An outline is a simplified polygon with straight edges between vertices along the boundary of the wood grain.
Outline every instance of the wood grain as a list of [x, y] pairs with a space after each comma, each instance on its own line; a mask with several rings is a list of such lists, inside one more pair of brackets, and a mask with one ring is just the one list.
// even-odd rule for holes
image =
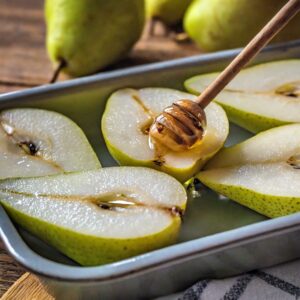
[[46, 290], [45, 290], [37, 277], [29, 273], [25, 273], [22, 277], [20, 277], [2, 297], [1, 300], [55, 300], [52, 296], [48, 294]]
[[24, 272], [24, 270], [16, 263], [14, 261], [11, 257], [7, 255], [6, 251], [3, 249], [3, 245], [0, 241], [0, 296], [21, 276]]
[[[27, 88], [47, 83], [51, 77], [53, 72], [51, 64], [48, 59], [45, 47], [45, 27], [43, 13], [43, 0], [0, 0], [0, 93], [4, 93]], [[109, 69], [122, 68], [135, 65], [160, 61], [198, 54], [200, 51], [191, 43], [178, 44], [169, 36], [165, 36], [164, 28], [159, 24], [156, 28], [156, 33], [154, 37], [149, 38], [147, 33], [148, 29], [147, 25], [143, 36], [131, 52], [126, 59], [125, 59]], [[7, 254], [0, 242], [0, 296], [25, 272]], [[39, 289], [39, 286], [35, 278], [30, 275], [26, 275], [14, 286], [5, 299], [15, 299], [21, 292], [24, 300], [24, 282], [28, 281], [33, 290]], [[61, 76], [60, 80], [66, 79], [66, 76]], [[30, 294], [30, 296], [35, 296], [35, 294]]]
[[[43, 9], [43, 1], [39, 0], [1, 0], [0, 3], [0, 74], [0, 86], [5, 86], [5, 88], [0, 88], [0, 92], [14, 90], [20, 86], [24, 88], [43, 84], [48, 82], [52, 75], [53, 70], [45, 49], [45, 29]], [[147, 33], [148, 29], [146, 25], [145, 33], [141, 39], [136, 45], [127, 58], [109, 69], [121, 68], [141, 64], [171, 59], [198, 54], [199, 50], [191, 43], [185, 44], [178, 44], [170, 38], [165, 36], [162, 26], [158, 25], [155, 37], [149, 38]], [[62, 79], [68, 78], [63, 75]]]
[[43, 23], [43, 1], [32, 0], [28, 1], [12, 0], [1, 0], [0, 9], [0, 34], [1, 38], [0, 55], [0, 82], [3, 86], [7, 83], [34, 85], [42, 84], [51, 74], [51, 65], [48, 60], [44, 48], [44, 43], [45, 27]]

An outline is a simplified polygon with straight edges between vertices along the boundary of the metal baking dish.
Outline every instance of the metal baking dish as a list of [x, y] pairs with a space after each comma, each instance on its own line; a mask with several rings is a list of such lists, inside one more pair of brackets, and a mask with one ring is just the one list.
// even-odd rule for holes
[[[205, 191], [201, 198], [191, 199], [178, 243], [172, 246], [112, 264], [96, 267], [80, 267], [46, 244], [14, 225], [0, 206], [0, 234], [9, 252], [19, 263], [39, 277], [51, 293], [59, 299], [119, 299], [149, 299], [182, 290], [201, 278], [208, 277], [223, 277], [291, 260], [300, 257], [300, 213], [270, 220], [229, 200], [223, 199], [211, 191]], [[103, 166], [115, 165], [104, 144], [100, 129], [100, 121], [107, 97], [118, 88], [129, 87], [162, 86], [183, 89], [182, 83], [187, 78], [196, 74], [220, 70], [237, 54], [239, 50], [226, 51], [115, 71], [52, 85], [48, 85], [0, 96], [0, 109], [11, 107], [38, 107], [57, 111], [68, 116], [81, 126], [98, 154]], [[300, 57], [300, 40], [270, 47], [256, 58], [255, 63], [281, 59]], [[233, 125], [228, 143], [235, 143], [250, 136], [247, 132]]]

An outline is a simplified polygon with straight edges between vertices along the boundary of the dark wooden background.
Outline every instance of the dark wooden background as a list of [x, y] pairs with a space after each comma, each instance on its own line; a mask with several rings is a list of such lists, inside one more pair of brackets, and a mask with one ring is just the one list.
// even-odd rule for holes
[[[45, 27], [43, 15], [43, 0], [0, 0], [0, 92], [4, 92], [38, 85], [46, 83], [52, 75], [52, 69], [45, 48]], [[172, 41], [172, 39], [162, 36], [162, 33], [158, 27], [158, 37], [147, 39], [145, 34], [136, 46], [127, 59], [115, 66], [115, 68], [169, 59], [196, 54], [200, 51], [193, 44], [178, 44]]]
[[[48, 82], [52, 74], [52, 66], [48, 59], [45, 47], [45, 27], [43, 13], [43, 0], [0, 0], [0, 93], [8, 92], [44, 84]], [[154, 37], [149, 38], [147, 34], [147, 25], [144, 34], [127, 58], [117, 64], [112, 68], [121, 68], [132, 65], [148, 63], [192, 55], [198, 54], [200, 51], [191, 43], [177, 44], [171, 36], [165, 36], [163, 28], [158, 26]], [[7, 254], [0, 240], [0, 297], [16, 279], [25, 271], [15, 263]], [[68, 79], [64, 76], [61, 76], [60, 80]]]

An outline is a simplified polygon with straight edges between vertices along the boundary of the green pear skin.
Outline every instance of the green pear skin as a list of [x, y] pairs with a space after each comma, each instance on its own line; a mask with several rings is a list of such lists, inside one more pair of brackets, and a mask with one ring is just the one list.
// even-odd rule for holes
[[96, 238], [92, 236], [81, 234], [56, 225], [50, 224], [40, 219], [34, 218], [27, 215], [2, 202], [2, 204], [8, 213], [10, 217], [22, 227], [26, 229], [33, 234], [39, 237], [46, 242], [52, 245], [57, 249], [83, 266], [96, 266], [110, 263], [137, 255], [174, 244], [178, 236], [178, 232], [182, 223], [179, 218], [175, 219], [173, 224], [161, 232], [153, 234], [147, 237], [135, 238], [125, 240], [115, 239]]
[[209, 171], [204, 171], [196, 176], [202, 183], [211, 189], [235, 201], [240, 204], [245, 206], [261, 214], [271, 218], [279, 217], [295, 213], [300, 211], [300, 196], [296, 197], [288, 196], [278, 196], [268, 195], [258, 192], [253, 189], [247, 188], [242, 186], [238, 186], [230, 185], [219, 182], [215, 182], [213, 177], [212, 179], [209, 175], [216, 175]]
[[229, 123], [225, 112], [221, 107], [213, 103], [206, 108], [207, 126], [205, 136], [200, 147], [179, 153], [167, 151], [163, 154], [159, 155], [149, 147], [149, 133], [144, 131], [144, 128], [151, 125], [154, 117], [161, 113], [164, 108], [170, 105], [176, 100], [185, 99], [194, 100], [195, 96], [175, 90], [166, 88], [145, 88], [140, 90], [128, 89], [122, 89], [115, 92], [108, 99], [105, 110], [102, 117], [101, 128], [106, 145], [111, 155], [120, 165], [129, 166], [142, 166], [157, 169], [177, 178], [180, 182], [184, 182], [196, 174], [209, 159], [221, 149], [226, 140], [229, 130]]
[[[31, 233], [37, 236], [80, 264], [86, 266], [99, 265], [113, 262], [167, 246], [175, 242], [181, 225], [181, 214], [185, 209], [187, 198], [185, 189], [179, 182], [164, 173], [145, 168], [119, 167], [111, 167], [97, 170], [59, 175], [21, 179], [0, 180], [0, 202], [14, 221]], [[123, 199], [123, 204], [117, 204], [118, 199]], [[131, 205], [126, 205], [127, 201], [131, 202]]]
[[45, 11], [47, 30], [47, 35], [46, 42], [49, 55], [54, 65], [58, 65], [63, 61], [66, 65], [63, 69], [63, 71], [73, 76], [80, 76], [93, 73], [108, 66], [124, 57], [139, 38], [142, 32], [144, 24], [145, 14], [144, 2], [140, 0], [107, 1], [103, 0], [46, 0], [45, 7]]
[[[184, 18], [184, 27], [189, 36], [203, 49], [207, 51], [215, 51], [240, 47], [245, 46], [276, 13], [288, 1], [284, 0], [234, 0], [195, 0], [188, 9]], [[300, 38], [300, 15], [298, 14], [290, 22], [273, 40], [273, 42], [282, 42]]]
[[174, 25], [180, 22], [182, 19], [186, 10], [192, 1], [193, 0], [147, 0], [145, 1], [146, 5], [146, 13], [149, 18], [157, 18], [164, 22], [165, 24], [170, 25]]
[[216, 192], [226, 196], [235, 201], [266, 216], [273, 218], [295, 213], [300, 211], [300, 154], [299, 150], [300, 136], [300, 124], [292, 124], [278, 127], [262, 132], [255, 136], [239, 144], [223, 149], [205, 166], [205, 170], [199, 173], [196, 177], [204, 184]]
[[221, 105], [226, 112], [228, 117], [230, 121], [249, 131], [253, 133], [257, 133], [276, 127], [284, 125], [289, 124], [289, 122], [280, 120], [278, 119], [265, 117], [258, 114], [248, 112], [237, 109], [236, 108], [229, 105], [225, 104]]
[[[256, 133], [280, 126], [300, 122], [299, 82], [300, 78], [300, 59], [289, 59], [284, 60], [269, 62], [256, 65], [246, 68], [239, 73], [237, 77], [228, 84], [216, 97], [214, 101], [223, 107], [227, 114], [230, 121], [251, 132]], [[218, 72], [199, 75], [186, 80], [184, 84], [187, 90], [194, 94], [201, 94], [209, 84], [218, 76]]]

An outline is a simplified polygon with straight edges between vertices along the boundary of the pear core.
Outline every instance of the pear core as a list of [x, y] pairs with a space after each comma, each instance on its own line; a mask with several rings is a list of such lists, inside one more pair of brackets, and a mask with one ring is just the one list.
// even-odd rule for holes
[[[97, 157], [81, 129], [72, 121], [66, 117], [55, 112], [39, 109], [19, 108], [15, 109], [4, 110], [0, 114], [0, 179], [22, 177], [40, 176], [93, 169], [97, 169], [101, 166]], [[75, 140], [77, 144], [75, 148], [73, 145]], [[72, 151], [67, 150], [72, 146]]]

